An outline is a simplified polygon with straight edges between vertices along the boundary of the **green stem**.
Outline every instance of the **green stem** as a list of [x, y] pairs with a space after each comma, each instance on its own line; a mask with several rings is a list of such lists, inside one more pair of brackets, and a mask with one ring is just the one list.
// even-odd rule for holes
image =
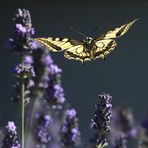
[[[21, 91], [21, 114], [22, 112], [21, 117], [21, 129], [22, 127], [21, 134], [22, 144], [22, 148], [24, 148], [24, 132], [25, 124], [24, 126], [25, 120], [24, 122], [25, 118], [25, 107], [24, 103], [25, 97], [25, 82], [24, 78], [22, 78]], [[23, 63], [22, 65], [24, 65]]]

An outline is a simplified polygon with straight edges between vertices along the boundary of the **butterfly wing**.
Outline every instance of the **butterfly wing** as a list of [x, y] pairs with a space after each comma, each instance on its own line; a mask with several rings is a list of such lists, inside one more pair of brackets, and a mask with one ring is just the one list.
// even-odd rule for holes
[[101, 39], [111, 39], [120, 37], [126, 33], [129, 29], [138, 19], [136, 19], [132, 21], [123, 25], [112, 30], [107, 32], [107, 33], [102, 34], [101, 36], [96, 38], [95, 41], [97, 41]]
[[107, 39], [105, 40], [100, 40], [95, 43], [95, 45], [96, 45], [94, 50], [92, 50], [92, 54], [89, 53], [91, 53], [87, 48], [85, 51], [85, 47], [82, 45], [78, 45], [71, 48], [65, 51], [65, 52], [64, 56], [69, 59], [71, 60], [72, 59], [79, 61], [82, 63], [86, 62], [84, 61], [89, 61], [94, 60], [98, 58], [102, 58], [105, 59], [106, 55], [110, 53], [116, 46], [117, 45], [115, 41], [112, 39]]
[[51, 37], [47, 38], [35, 38], [34, 40], [36, 41], [44, 47], [49, 49], [51, 51], [56, 52], [60, 52], [73, 47], [74, 46], [81, 44], [82, 44], [82, 42], [75, 40], [71, 40], [67, 38], [54, 38]]
[[71, 60], [74, 59], [72, 60], [76, 60], [82, 63], [82, 64], [86, 61], [91, 61], [90, 55], [87, 50], [84, 50], [85, 47], [82, 45], [78, 45], [74, 46], [69, 49], [65, 51], [64, 57]]
[[71, 40], [67, 38], [54, 38], [51, 37], [47, 38], [35, 38], [34, 40], [38, 42], [40, 44], [46, 48], [48, 48], [50, 51], [57, 52], [65, 51], [64, 56], [66, 58], [71, 60], [72, 59], [79, 61], [83, 63], [84, 59], [89, 56], [88, 53], [84, 52], [83, 51], [83, 42], [76, 40]]
[[94, 52], [94, 59], [101, 58], [105, 59], [107, 54], [109, 54], [113, 49], [114, 51], [115, 46], [116, 48], [117, 42], [116, 44], [115, 40], [111, 39], [106, 39], [104, 40], [100, 40], [96, 42], [95, 41], [96, 46], [97, 46], [95, 51]]
[[134, 22], [138, 20], [139, 19], [136, 19], [119, 27], [107, 32], [108, 33], [105, 33], [99, 37], [95, 38], [94, 41], [97, 47], [97, 48], [94, 53], [95, 60], [97, 58], [103, 58], [103, 60], [106, 56], [108, 54], [115, 48], [117, 44], [114, 39], [115, 38], [121, 37], [121, 36], [125, 34], [128, 30], [134, 23]]

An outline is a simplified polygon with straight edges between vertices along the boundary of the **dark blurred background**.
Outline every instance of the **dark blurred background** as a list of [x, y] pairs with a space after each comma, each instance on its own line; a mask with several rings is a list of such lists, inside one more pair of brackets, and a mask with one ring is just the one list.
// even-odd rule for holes
[[124, 104], [132, 107], [137, 121], [139, 122], [148, 108], [148, 70], [147, 66], [148, 62], [148, 18], [148, 1], [144, 0], [137, 1], [107, 0], [109, 1], [91, 0], [88, 1], [84, 0], [56, 0], [52, 1], [48, 0], [33, 0], [19, 1], [15, 0], [11, 1], [5, 0], [0, 1], [0, 45], [1, 47], [0, 62], [1, 71], [0, 76], [1, 100], [0, 98], [0, 124], [3, 125], [8, 120], [12, 120], [17, 121], [19, 111], [17, 105], [11, 102], [10, 98], [13, 91], [12, 85], [15, 79], [11, 73], [11, 67], [19, 60], [10, 51], [10, 49], [4, 48], [7, 39], [11, 36], [13, 27], [12, 18], [18, 8], [26, 8], [31, 12], [33, 26], [36, 32], [36, 37], [46, 37], [50, 36], [57, 37], [66, 37], [74, 39], [82, 40], [82, 37], [71, 30], [70, 27], [76, 28], [81, 32], [87, 35], [97, 26], [98, 28], [93, 37], [99, 36], [102, 33], [108, 31], [113, 28], [133, 20], [136, 18], [140, 18], [130, 29], [126, 35], [116, 40], [118, 45], [112, 53], [108, 55], [106, 61], [99, 59], [92, 62], [87, 62], [85, 66], [76, 61], [72, 61], [65, 59], [62, 53], [57, 54], [55, 53], [51, 53], [56, 64], [63, 70], [62, 77], [62, 82], [68, 102], [78, 111], [80, 120], [80, 126], [83, 136], [87, 139], [90, 132], [89, 127], [90, 121], [94, 111], [94, 106], [97, 102], [98, 96], [99, 93], [104, 92], [108, 93], [113, 96], [113, 106]]

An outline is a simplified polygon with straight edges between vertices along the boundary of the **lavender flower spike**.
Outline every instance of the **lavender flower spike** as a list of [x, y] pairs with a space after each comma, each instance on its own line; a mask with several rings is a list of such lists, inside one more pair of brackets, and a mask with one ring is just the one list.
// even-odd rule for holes
[[111, 101], [112, 97], [108, 94], [107, 94], [104, 93], [99, 95], [99, 102], [96, 106], [96, 109], [93, 119], [92, 118], [91, 128], [95, 130], [95, 133], [93, 138], [91, 138], [92, 147], [95, 148], [103, 148], [107, 146], [108, 144], [107, 139], [106, 141], [107, 136], [110, 131], [110, 122], [111, 116], [112, 110], [111, 112], [112, 106]]
[[[13, 19], [14, 23], [14, 30], [12, 36], [9, 40], [9, 46], [12, 50], [14, 52], [18, 54], [21, 58], [21, 63], [16, 65], [14, 69], [14, 74], [15, 74], [17, 79], [17, 83], [14, 85], [16, 93], [17, 94], [12, 97], [12, 100], [17, 101], [15, 102], [21, 101], [21, 129], [21, 137], [22, 145], [21, 143], [22, 148], [24, 148], [25, 142], [24, 138], [25, 136], [25, 105], [29, 105], [27, 104], [30, 103], [31, 97], [31, 89], [29, 89], [33, 86], [33, 78], [35, 75], [35, 73], [33, 65], [33, 59], [31, 53], [39, 46], [34, 46], [36, 45], [33, 39], [34, 32], [34, 28], [32, 28], [31, 17], [29, 11], [25, 9], [18, 9], [16, 14]], [[32, 82], [31, 85], [32, 85], [30, 88], [29, 84], [30, 86], [29, 82]]]
[[13, 33], [11, 38], [9, 40], [9, 47], [11, 47], [12, 48], [14, 52], [19, 53], [21, 55], [23, 55], [27, 53], [31, 53], [32, 51], [33, 50], [37, 48], [37, 44], [33, 41], [33, 36], [35, 32], [34, 33], [34, 28], [32, 27], [31, 18], [29, 11], [25, 9], [18, 9], [16, 14], [13, 19], [13, 20], [15, 24], [14, 29], [14, 33]]
[[5, 128], [4, 133], [4, 135], [3, 144], [1, 148], [20, 148], [20, 145], [18, 141], [16, 127], [13, 121], [9, 121]]
[[48, 146], [51, 141], [50, 129], [52, 126], [53, 122], [51, 117], [49, 116], [51, 115], [46, 114], [44, 115], [41, 116], [41, 114], [38, 118], [38, 122], [36, 126], [35, 133], [35, 137], [38, 143], [38, 145], [43, 146], [47, 145], [48, 143]]
[[147, 114], [143, 120], [142, 119], [141, 125], [139, 137], [139, 148], [148, 148], [148, 116]]
[[65, 146], [69, 146], [73, 147], [79, 145], [80, 143], [80, 132], [78, 126], [78, 120], [76, 110], [72, 108], [68, 109], [65, 112], [65, 119], [62, 126], [61, 131], [62, 142], [64, 145]]
[[113, 148], [127, 148], [126, 141], [127, 143], [126, 137], [122, 136], [121, 136], [117, 138], [116, 138], [113, 145]]

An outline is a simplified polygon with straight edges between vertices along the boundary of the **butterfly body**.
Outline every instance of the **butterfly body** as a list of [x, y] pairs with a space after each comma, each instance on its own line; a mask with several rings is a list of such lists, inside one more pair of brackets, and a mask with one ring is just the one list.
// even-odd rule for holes
[[90, 57], [91, 60], [95, 59], [94, 58], [94, 53], [97, 48], [97, 45], [96, 47], [94, 40], [93, 42], [93, 38], [89, 37], [86, 37], [83, 41], [83, 51], [87, 53]]
[[47, 38], [37, 38], [33, 39], [35, 40], [46, 48], [47, 48], [51, 51], [56, 52], [66, 51], [64, 53], [64, 57], [71, 60], [72, 59], [79, 61], [84, 64], [85, 61], [90, 61], [94, 60], [98, 58], [102, 58], [105, 59], [106, 57], [116, 46], [117, 45], [114, 39], [119, 37], [125, 34], [132, 25], [137, 19], [134, 20], [119, 27], [107, 32], [98, 37], [94, 38], [89, 37], [85, 37], [83, 41], [76, 40], [65, 38], [55, 38], [51, 37]]

